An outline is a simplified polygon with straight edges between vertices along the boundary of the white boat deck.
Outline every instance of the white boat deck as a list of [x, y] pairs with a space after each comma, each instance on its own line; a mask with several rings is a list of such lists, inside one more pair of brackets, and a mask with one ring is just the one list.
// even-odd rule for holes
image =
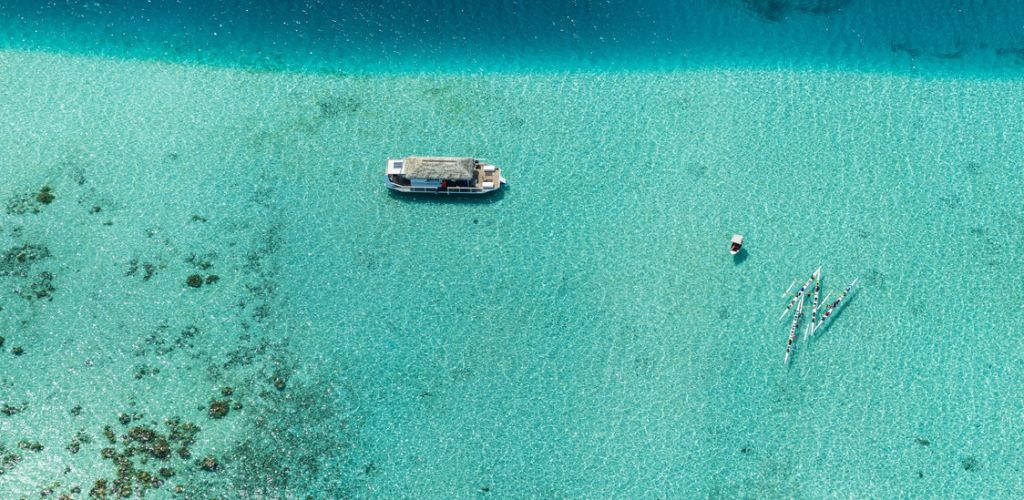
[[[406, 177], [405, 159], [389, 159], [387, 163], [386, 174], [389, 180], [389, 188], [397, 191], [415, 193], [454, 194], [480, 194], [498, 190], [502, 187], [503, 181], [501, 174], [501, 169], [493, 165], [478, 161], [473, 168], [472, 180], [466, 185], [458, 185], [461, 181], [446, 181], [442, 190], [439, 185], [440, 181], [419, 180], [411, 180]], [[428, 184], [435, 185], [423, 185], [424, 181]]]

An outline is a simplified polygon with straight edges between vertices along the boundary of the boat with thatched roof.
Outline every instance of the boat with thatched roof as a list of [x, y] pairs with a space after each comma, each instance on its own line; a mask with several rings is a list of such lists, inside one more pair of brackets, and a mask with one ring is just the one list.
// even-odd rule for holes
[[388, 159], [386, 173], [386, 186], [390, 189], [401, 192], [414, 193], [449, 194], [483, 194], [499, 190], [507, 181], [501, 176], [500, 168], [469, 157], [439, 157], [411, 156], [403, 159]]

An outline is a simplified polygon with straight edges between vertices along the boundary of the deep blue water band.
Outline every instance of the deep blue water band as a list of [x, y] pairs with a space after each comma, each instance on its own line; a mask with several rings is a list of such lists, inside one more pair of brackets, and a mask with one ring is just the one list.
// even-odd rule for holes
[[805, 67], [892, 72], [928, 72], [1011, 75], [1024, 74], [1024, 3], [1011, 0], [792, 0], [594, 1], [474, 0], [286, 1], [75, 1], [39, 3], [33, 0], [11, 0], [0, 3], [0, 47], [259, 68], [327, 72], [654, 70], [709, 67]]

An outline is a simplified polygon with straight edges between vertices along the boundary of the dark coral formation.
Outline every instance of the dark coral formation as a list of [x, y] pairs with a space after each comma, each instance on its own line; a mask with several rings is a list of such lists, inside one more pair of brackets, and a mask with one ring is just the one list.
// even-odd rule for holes
[[[143, 281], [148, 281], [156, 274], [157, 270], [165, 266], [152, 263], [152, 262], [141, 262], [141, 267], [143, 271], [142, 278]], [[140, 262], [138, 258], [132, 258], [128, 263], [124, 275], [127, 276], [135, 276], [138, 274], [140, 267]]]
[[768, 21], [776, 22], [781, 20], [791, 13], [797, 13], [815, 15], [829, 15], [837, 13], [850, 4], [853, 0], [742, 0], [743, 5]]
[[15, 276], [26, 277], [29, 275], [31, 266], [38, 261], [46, 259], [50, 257], [50, 251], [46, 246], [26, 243], [6, 250], [0, 258], [0, 276]]
[[43, 186], [40, 190], [35, 197], [37, 202], [41, 204], [47, 205], [53, 202], [55, 198], [54, 194], [49, 186]]
[[144, 377], [150, 375], [156, 375], [160, 373], [160, 368], [151, 367], [144, 365], [139, 365], [134, 367], [133, 378], [136, 380], [140, 380]]
[[22, 412], [27, 409], [27, 403], [23, 403], [19, 406], [15, 406], [10, 404], [4, 403], [6, 404], [0, 405], [0, 414], [10, 417]]
[[[100, 456], [105, 460], [109, 460], [116, 468], [116, 477], [112, 480], [101, 478], [95, 481], [90, 496], [97, 498], [104, 498], [108, 495], [127, 497], [136, 494], [141, 497], [145, 496], [147, 491], [161, 488], [167, 480], [175, 475], [173, 449], [177, 446], [177, 455], [183, 460], [189, 457], [188, 447], [193, 445], [200, 428], [194, 424], [174, 419], [169, 419], [164, 422], [167, 432], [161, 432], [152, 426], [146, 425], [137, 425], [130, 428], [126, 434], [117, 439], [109, 425], [103, 431], [110, 445], [100, 450]], [[154, 472], [145, 469], [152, 459], [161, 466]], [[122, 414], [121, 422], [134, 420], [122, 418], [128, 414]]]
[[[942, 60], [957, 60], [963, 58], [968, 48], [959, 43], [944, 50], [939, 50], [925, 51], [910, 43], [904, 42], [894, 42], [890, 42], [890, 50], [895, 54], [904, 55], [912, 59], [916, 59], [920, 57], [925, 57]], [[1001, 55], [997, 49], [996, 54]], [[986, 48], [983, 46], [978, 48]]]
[[[247, 422], [249, 426], [240, 435], [241, 442], [224, 457], [233, 465], [226, 473], [231, 483], [248, 491], [256, 497], [290, 498], [311, 490], [319, 492], [324, 498], [345, 498], [354, 496], [351, 482], [338, 480], [341, 475], [350, 474], [355, 478], [367, 463], [347, 455], [344, 460], [327, 463], [322, 459], [327, 456], [338, 457], [353, 448], [354, 435], [351, 422], [336, 413], [337, 406], [325, 400], [325, 394], [339, 394], [347, 391], [336, 387], [327, 389], [322, 385], [310, 387], [298, 382], [288, 384], [288, 390], [279, 392], [268, 388], [260, 391], [255, 413], [258, 417]], [[295, 369], [283, 359], [273, 358], [269, 362], [279, 365], [275, 370], [276, 376], [284, 377]], [[293, 428], [310, 429], [324, 427], [333, 429], [332, 433], [318, 434], [289, 432]], [[279, 453], [281, 449], [292, 450], [289, 454]], [[377, 470], [370, 461], [370, 469]]]
[[77, 454], [80, 451], [83, 444], [90, 444], [93, 442], [92, 437], [85, 432], [84, 429], [79, 429], [72, 441], [64, 448], [73, 454]]
[[55, 200], [55, 196], [51, 187], [47, 185], [43, 185], [38, 191], [22, 194], [14, 197], [8, 201], [6, 208], [6, 214], [13, 215], [39, 214], [44, 208]]
[[23, 439], [17, 443], [18, 448], [29, 451], [35, 452], [39, 452], [43, 450], [44, 446], [40, 442], [36, 441], [31, 441]]
[[211, 456], [207, 456], [201, 460], [199, 464], [200, 468], [205, 471], [214, 472], [219, 469], [219, 462], [215, 457]]
[[90, 498], [106, 498], [108, 494], [107, 491], [107, 480], [103, 479], [98, 479], [95, 483], [92, 489], [90, 490], [89, 495]]
[[156, 266], [154, 264], [147, 262], [143, 263], [144, 272], [143, 277], [143, 281], [147, 281], [151, 279], [155, 274], [156, 270]]
[[211, 418], [218, 419], [225, 417], [229, 412], [229, 403], [224, 400], [214, 400], [209, 404], [208, 414]]
[[972, 456], [969, 456], [962, 459], [961, 464], [964, 471], [970, 472], [978, 470], [979, 464], [976, 458]]
[[185, 260], [185, 262], [200, 270], [207, 270], [213, 267], [213, 260], [217, 255], [214, 253], [208, 253], [201, 255], [197, 255], [193, 253], [188, 256]]
[[0, 476], [13, 469], [14, 466], [21, 461], [21, 456], [13, 452], [9, 451], [0, 443]]
[[911, 45], [907, 43], [899, 42], [894, 42], [890, 44], [890, 48], [893, 52], [898, 54], [902, 53], [912, 58], [916, 58], [921, 55], [921, 51], [917, 49]]
[[1009, 56], [1014, 57], [1017, 63], [1020, 64], [1024, 63], [1024, 47], [1010, 47], [1008, 48], [1002, 48], [996, 49], [996, 54], [999, 56]]
[[52, 272], [46, 271], [33, 273], [33, 266], [51, 257], [48, 247], [41, 245], [25, 243], [6, 250], [0, 258], [0, 277], [13, 277], [22, 278], [21, 282], [13, 288], [16, 294], [28, 300], [49, 299], [56, 290], [53, 284], [55, 277]]
[[[179, 350], [190, 350], [195, 347], [194, 343], [195, 339], [202, 331], [192, 324], [183, 328], [174, 336], [170, 335], [168, 325], [161, 325], [156, 328], [156, 332], [147, 335], [142, 343], [135, 346], [134, 356], [142, 357], [152, 354], [159, 356], [164, 356], [172, 354]], [[147, 369], [146, 373], [160, 373], [158, 368]], [[192, 353], [193, 358], [198, 354]]]
[[16, 289], [17, 294], [25, 299], [29, 300], [48, 299], [52, 300], [51, 294], [57, 290], [53, 285], [54, 275], [45, 271], [40, 273], [31, 281], [26, 286]]
[[[114, 275], [125, 274], [137, 285], [164, 286], [159, 273], [166, 269], [185, 277], [185, 288], [202, 288], [201, 295], [237, 294], [209, 304], [226, 304], [229, 309], [211, 312], [205, 304], [192, 305], [195, 319], [223, 313], [237, 317], [237, 343], [228, 345], [220, 340], [217, 326], [167, 316], [134, 332], [132, 326], [116, 326], [131, 338], [130, 351], [136, 357], [124, 366], [124, 377], [140, 379], [158, 373], [158, 366], [180, 366], [182, 356], [205, 363], [207, 381], [217, 388], [205, 407], [200, 404], [191, 408], [205, 412], [211, 426], [229, 425], [218, 420], [230, 420], [242, 430], [213, 449], [195, 448], [199, 426], [172, 418], [162, 424], [143, 414], [134, 399], [119, 402], [132, 410], [119, 415], [101, 407], [91, 408], [89, 414], [106, 413], [109, 425], [79, 429], [73, 439], [50, 443], [24, 439], [17, 443], [19, 453], [0, 454], [5, 470], [21, 459], [20, 453], [60, 454], [67, 465], [97, 453], [110, 468], [81, 487], [57, 483], [36, 485], [36, 492], [53, 497], [163, 497], [179, 492], [186, 498], [199, 491], [205, 497], [223, 495], [242, 483], [255, 495], [277, 498], [297, 496], [312, 489], [333, 497], [347, 497], [344, 487], [339, 488], [336, 471], [321, 463], [325, 455], [352, 448], [346, 426], [335, 409], [323, 405], [321, 389], [304, 389], [300, 380], [291, 380], [295, 368], [286, 366], [286, 343], [272, 331], [277, 295], [275, 252], [279, 244], [279, 227], [264, 225], [250, 236], [250, 245], [240, 253], [219, 257], [212, 249], [233, 248], [214, 241], [196, 246], [194, 239], [185, 243], [157, 227], [144, 232], [144, 245], [130, 252]], [[50, 250], [38, 240], [25, 239], [34, 232], [15, 225], [10, 232], [13, 241], [0, 248], [0, 279], [25, 300], [53, 299], [65, 273], [74, 271], [54, 266]], [[117, 201], [82, 195], [69, 183], [55, 184], [56, 188], [28, 189], [7, 208], [23, 214], [43, 212], [46, 206], [76, 200], [80, 206], [76, 214], [90, 225], [100, 222], [91, 215], [117, 214]], [[205, 237], [230, 226], [196, 214], [188, 225]], [[64, 403], [60, 416], [80, 425], [88, 425], [80, 405]], [[273, 211], [272, 191], [260, 188], [253, 201], [260, 210]], [[293, 432], [296, 427], [315, 428], [330, 425], [341, 430], [327, 437]], [[0, 407], [0, 418], [16, 418], [27, 406], [13, 401]], [[15, 330], [7, 334], [5, 353], [25, 339]], [[33, 361], [35, 345], [26, 343], [29, 352], [19, 363]], [[26, 310], [37, 310], [36, 305], [13, 300]], [[154, 362], [148, 356], [179, 357]], [[275, 442], [286, 440], [287, 454]], [[190, 248], [196, 253], [181, 253], [173, 249]], [[255, 418], [242, 420], [251, 410]], [[133, 386], [142, 391], [148, 384]], [[71, 474], [70, 464], [63, 474]], [[58, 468], [51, 475], [60, 477]]]

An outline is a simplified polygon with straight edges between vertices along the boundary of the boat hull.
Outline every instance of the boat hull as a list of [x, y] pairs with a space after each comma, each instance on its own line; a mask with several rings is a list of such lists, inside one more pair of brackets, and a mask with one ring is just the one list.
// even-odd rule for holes
[[396, 184], [389, 179], [385, 178], [385, 186], [390, 190], [403, 193], [418, 194], [453, 195], [483, 195], [498, 191], [504, 183], [499, 184], [492, 188], [472, 187], [418, 187]]

